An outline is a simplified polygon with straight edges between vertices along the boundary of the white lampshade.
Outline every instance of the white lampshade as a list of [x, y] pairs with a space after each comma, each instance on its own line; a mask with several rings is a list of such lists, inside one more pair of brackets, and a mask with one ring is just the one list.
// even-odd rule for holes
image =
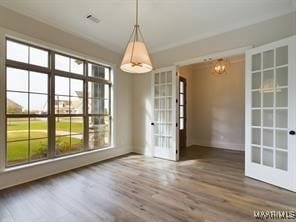
[[133, 73], [146, 73], [152, 71], [152, 65], [148, 52], [144, 43], [139, 41], [134, 41], [136, 42], [129, 42], [124, 54], [120, 68], [124, 71], [126, 72]]

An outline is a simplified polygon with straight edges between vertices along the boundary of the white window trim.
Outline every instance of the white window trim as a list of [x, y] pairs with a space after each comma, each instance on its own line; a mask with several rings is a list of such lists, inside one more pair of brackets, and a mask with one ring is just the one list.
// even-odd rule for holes
[[[27, 36], [11, 30], [0, 27], [0, 73], [5, 73], [6, 47], [6, 38], [9, 38], [21, 41], [30, 44], [65, 54], [91, 62], [111, 67], [111, 78], [112, 83], [111, 94], [111, 111], [110, 113], [112, 121], [110, 122], [111, 128], [111, 145], [108, 147], [93, 150], [85, 151], [80, 153], [43, 160], [37, 162], [6, 168], [6, 162], [5, 139], [6, 131], [0, 128], [0, 174], [5, 172], [12, 171], [20, 169], [27, 168], [37, 165], [42, 165], [51, 162], [74, 158], [78, 156], [83, 156], [92, 153], [102, 152], [107, 150], [117, 148], [116, 137], [116, 116], [117, 93], [116, 88], [117, 84], [116, 69], [116, 65], [113, 63], [107, 62], [101, 59], [97, 58], [69, 49], [54, 44], [48, 43], [38, 39]], [[5, 75], [0, 75], [0, 95], [6, 95], [5, 88], [6, 82]], [[5, 108], [0, 108], [0, 125], [5, 126]], [[6, 102], [4, 96], [0, 96], [0, 107], [4, 107]]]

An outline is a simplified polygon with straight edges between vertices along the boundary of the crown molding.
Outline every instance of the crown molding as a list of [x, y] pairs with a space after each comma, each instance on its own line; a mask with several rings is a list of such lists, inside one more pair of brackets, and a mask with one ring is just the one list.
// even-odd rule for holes
[[243, 55], [246, 51], [252, 48], [252, 46], [247, 46], [239, 48], [216, 52], [206, 55], [201, 56], [196, 58], [194, 58], [187, 60], [178, 62], [173, 65], [176, 65], [178, 67], [189, 65], [206, 62], [221, 58], [230, 57], [239, 55]]

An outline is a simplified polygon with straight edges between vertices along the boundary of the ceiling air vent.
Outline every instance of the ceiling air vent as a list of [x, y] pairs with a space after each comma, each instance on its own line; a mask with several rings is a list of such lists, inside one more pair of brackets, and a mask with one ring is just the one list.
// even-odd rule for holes
[[97, 24], [98, 23], [101, 21], [97, 18], [90, 14], [91, 15], [87, 15], [86, 18], [92, 22]]

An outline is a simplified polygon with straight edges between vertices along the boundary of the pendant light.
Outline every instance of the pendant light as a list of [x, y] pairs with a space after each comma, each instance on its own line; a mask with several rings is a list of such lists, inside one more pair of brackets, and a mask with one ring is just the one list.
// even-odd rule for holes
[[213, 62], [212, 62], [211, 66], [213, 67], [211, 68], [213, 73], [216, 74], [220, 75], [225, 74], [229, 71], [230, 67], [230, 61], [227, 59], [225, 59], [221, 58], [217, 60]]
[[133, 73], [146, 73], [152, 71], [152, 65], [147, 49], [145, 45], [143, 36], [140, 30], [140, 27], [138, 23], [138, 0], [136, 0], [136, 23], [131, 34], [124, 54], [120, 68], [124, 71], [126, 72]]

